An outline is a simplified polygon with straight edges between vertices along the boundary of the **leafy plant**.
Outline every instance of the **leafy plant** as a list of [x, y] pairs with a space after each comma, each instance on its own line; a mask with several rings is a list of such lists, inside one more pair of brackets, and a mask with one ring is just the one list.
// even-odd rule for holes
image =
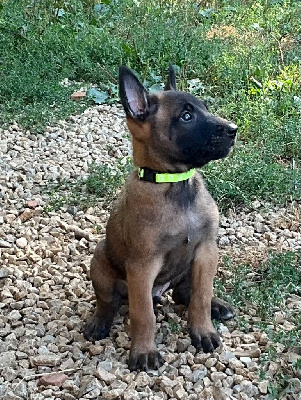
[[108, 94], [105, 92], [101, 92], [95, 88], [92, 88], [87, 91], [87, 96], [91, 98], [96, 104], [100, 104], [104, 103], [107, 99], [108, 98]]

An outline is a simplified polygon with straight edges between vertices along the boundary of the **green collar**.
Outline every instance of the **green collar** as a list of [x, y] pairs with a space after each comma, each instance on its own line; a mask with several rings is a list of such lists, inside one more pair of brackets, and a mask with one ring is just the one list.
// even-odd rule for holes
[[138, 167], [138, 178], [145, 181], [155, 183], [173, 183], [182, 181], [187, 180], [193, 176], [195, 172], [195, 169], [190, 169], [190, 170], [186, 172], [172, 173], [162, 173], [158, 172], [146, 167], [142, 168]]

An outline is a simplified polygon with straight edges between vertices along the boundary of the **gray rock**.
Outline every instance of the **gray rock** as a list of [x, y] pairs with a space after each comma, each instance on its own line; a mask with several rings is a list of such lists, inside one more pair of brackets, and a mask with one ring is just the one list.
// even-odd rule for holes
[[0, 248], [11, 248], [12, 246], [12, 244], [5, 240], [1, 239], [0, 240]]
[[229, 330], [227, 326], [221, 323], [220, 323], [218, 328], [218, 332], [219, 331], [221, 335], [223, 335], [230, 332], [229, 331]]
[[234, 370], [237, 368], [243, 368], [244, 366], [244, 364], [239, 360], [235, 358], [233, 358], [229, 360], [229, 367]]
[[56, 342], [56, 338], [52, 335], [47, 334], [47, 335], [44, 336], [42, 340], [43, 342], [47, 344], [51, 343], [55, 343]]
[[136, 390], [132, 389], [128, 389], [124, 391], [123, 395], [123, 399], [126, 400], [138, 400], [140, 399], [140, 395], [139, 394]]
[[221, 352], [219, 356], [219, 360], [224, 364], [228, 364], [228, 363], [230, 359], [234, 359], [236, 358], [234, 353], [228, 350]]
[[16, 353], [13, 351], [8, 351], [0, 353], [0, 367], [16, 367]]
[[18, 396], [24, 399], [27, 399], [28, 395], [28, 391], [26, 382], [24, 381], [19, 381], [18, 383], [14, 385], [14, 393]]
[[182, 386], [183, 385], [177, 384], [174, 388], [173, 390], [174, 396], [176, 399], [181, 400], [187, 398], [187, 393]]
[[17, 376], [17, 371], [11, 367], [6, 366], [2, 368], [1, 369], [1, 375], [4, 379], [5, 381], [9, 382], [14, 380]]
[[22, 398], [14, 393], [13, 391], [7, 391], [5, 394], [5, 400], [22, 400]]
[[101, 368], [109, 372], [112, 370], [112, 365], [113, 367], [112, 361], [111, 361], [107, 359], [103, 361], [100, 361], [97, 366], [99, 368]]
[[233, 393], [240, 393], [241, 389], [240, 385], [238, 384], [234, 386], [233, 389]]
[[98, 366], [96, 371], [94, 373], [95, 376], [99, 379], [107, 384], [113, 383], [116, 378], [115, 375], [109, 372], [103, 368], [99, 366]]
[[18, 310], [12, 310], [8, 315], [9, 320], [12, 321], [17, 321], [21, 319], [22, 317], [22, 316]]
[[207, 377], [208, 371], [206, 367], [202, 365], [197, 369], [192, 372], [191, 377], [191, 381], [194, 383], [199, 382], [197, 381], [203, 380], [206, 375]]
[[139, 372], [135, 380], [137, 387], [144, 387], [150, 385], [152, 381], [152, 378], [145, 372]]
[[[7, 278], [9, 276], [9, 272], [7, 268], [3, 267], [1, 268], [0, 269], [0, 279]], [[0, 247], [2, 247], [1, 244], [1, 239], [0, 242]]]
[[212, 372], [210, 376], [212, 381], [215, 382], [217, 382], [219, 380], [221, 381], [227, 378], [227, 375], [225, 373], [221, 372]]
[[205, 363], [205, 366], [208, 368], [210, 368], [214, 366], [217, 362], [217, 358], [213, 357], [211, 357], [207, 359]]
[[240, 384], [240, 392], [242, 392], [246, 394], [247, 396], [252, 397], [257, 396], [258, 392], [258, 388], [249, 381], [245, 380], [243, 380]]
[[181, 339], [183, 338], [179, 339], [178, 339], [176, 344], [177, 348], [177, 352], [181, 353], [186, 351], [191, 343], [190, 339], [185, 338]]
[[128, 384], [122, 381], [117, 379], [117, 380], [115, 379], [111, 384], [111, 389], [115, 389], [122, 390], [122, 392], [126, 389], [127, 385]]
[[259, 392], [262, 394], [267, 394], [268, 390], [268, 381], [266, 380], [262, 380], [264, 381], [259, 382], [257, 386], [258, 386]]
[[68, 206], [67, 212], [68, 212], [72, 215], [76, 215], [78, 211], [78, 208], [74, 206], [70, 206], [69, 208]]
[[16, 351], [16, 358], [19, 360], [26, 359], [28, 358], [28, 354], [20, 351]]
[[100, 394], [103, 388], [103, 385], [95, 378], [91, 376], [84, 376], [81, 381], [80, 384], [79, 397], [81, 397], [85, 396], [85, 398], [97, 398]]
[[55, 366], [59, 365], [60, 361], [60, 357], [59, 355], [51, 354], [47, 353], [49, 354], [43, 354], [32, 357], [30, 357], [30, 362], [32, 366]]
[[300, 394], [301, 392], [301, 383], [300, 379], [296, 378], [292, 378], [288, 380], [288, 387], [291, 393]]
[[229, 240], [228, 236], [222, 236], [219, 240], [219, 245], [222, 246], [226, 246], [230, 244], [230, 240]]
[[102, 398], [108, 400], [112, 400], [119, 399], [120, 397], [124, 392], [125, 391], [121, 388], [117, 389], [113, 389], [108, 391], [109, 392], [105, 392], [102, 394]]

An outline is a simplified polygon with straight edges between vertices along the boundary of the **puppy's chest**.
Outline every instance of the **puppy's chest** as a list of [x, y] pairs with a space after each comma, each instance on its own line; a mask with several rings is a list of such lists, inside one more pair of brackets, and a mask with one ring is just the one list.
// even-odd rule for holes
[[160, 250], [163, 254], [164, 262], [155, 282], [156, 285], [164, 284], [168, 282], [175, 283], [185, 274], [190, 267], [195, 254], [195, 250], [204, 237], [204, 232], [207, 228], [208, 222], [200, 217], [198, 214], [191, 212], [187, 212], [180, 217], [175, 216], [173, 224], [166, 226], [165, 232], [161, 235], [159, 244]]
[[186, 246], [191, 243], [192, 244], [199, 237], [200, 231], [205, 222], [200, 216], [197, 212], [188, 210], [184, 213], [180, 213], [175, 209], [174, 215], [170, 217], [169, 222], [166, 221], [165, 228], [161, 235], [160, 239], [166, 251], [169, 251], [177, 247], [182, 244]]

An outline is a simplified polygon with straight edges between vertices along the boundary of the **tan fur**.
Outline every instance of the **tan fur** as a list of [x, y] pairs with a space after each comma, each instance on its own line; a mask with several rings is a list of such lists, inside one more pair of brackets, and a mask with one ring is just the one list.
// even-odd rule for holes
[[[197, 248], [192, 272], [193, 276], [192, 283], [193, 283], [192, 292], [193, 294], [190, 301], [189, 308], [189, 317], [188, 324], [192, 329], [205, 334], [215, 332], [211, 319], [211, 302], [213, 295], [213, 279], [216, 273], [216, 269], [218, 260], [218, 252], [216, 244], [211, 242], [206, 242]], [[201, 314], [199, 311], [200, 309], [204, 311]]]
[[[160, 249], [159, 237], [167, 235], [176, 236], [185, 230], [188, 234], [192, 224], [198, 224], [201, 233], [203, 221], [209, 218], [215, 226], [214, 232], [218, 225], [218, 213], [216, 205], [207, 191], [199, 174], [196, 177], [199, 195], [196, 202], [196, 215], [189, 210], [185, 212], [176, 208], [173, 203], [166, 201], [165, 194], [171, 184], [164, 184], [156, 185], [138, 180], [135, 172], [128, 179], [121, 198], [115, 206], [108, 222], [106, 244], [110, 261], [104, 253], [96, 252], [92, 262], [92, 278], [95, 290], [103, 300], [104, 296], [109, 300], [114, 286], [124, 287], [124, 280], [126, 276], [129, 299], [132, 344], [131, 353], [147, 352], [155, 349], [154, 339], [155, 333], [155, 319], [153, 311], [151, 292], [154, 281], [162, 266], [165, 254]], [[213, 237], [197, 249], [197, 255], [193, 267], [193, 292], [191, 304], [189, 308], [189, 323], [192, 330], [204, 334], [215, 332], [211, 320], [211, 301], [213, 288], [212, 283], [216, 271], [217, 259], [217, 250]], [[99, 305], [96, 312], [104, 306], [104, 302], [98, 300]], [[115, 271], [123, 271], [120, 277]]]
[[141, 268], [141, 260], [128, 260], [126, 267], [128, 287], [131, 328], [132, 352], [141, 353], [152, 351], [156, 349], [154, 342], [155, 328], [155, 317], [153, 311], [153, 305], [151, 293], [154, 281], [161, 267], [162, 263], [161, 256], [148, 262], [145, 266], [145, 268]]

